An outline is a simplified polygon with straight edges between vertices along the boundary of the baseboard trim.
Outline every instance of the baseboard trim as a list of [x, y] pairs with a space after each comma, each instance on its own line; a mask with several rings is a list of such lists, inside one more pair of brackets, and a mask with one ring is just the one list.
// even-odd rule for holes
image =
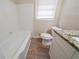
[[40, 38], [40, 36], [32, 36], [32, 38]]

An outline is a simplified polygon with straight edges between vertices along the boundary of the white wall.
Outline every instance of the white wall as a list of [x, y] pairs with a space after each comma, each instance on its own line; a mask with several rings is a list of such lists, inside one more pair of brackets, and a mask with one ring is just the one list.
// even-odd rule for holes
[[33, 25], [33, 7], [34, 9], [33, 4], [17, 4], [17, 9], [19, 17], [19, 26], [20, 24], [19, 28], [22, 30], [27, 31], [32, 31]]
[[0, 0], [0, 32], [4, 32], [7, 31], [5, 32], [12, 31], [17, 31], [18, 29], [18, 23], [17, 19], [16, 6], [15, 4], [7, 0]]
[[59, 23], [60, 27], [61, 27], [65, 29], [74, 29], [79, 30], [79, 0], [64, 0], [64, 4], [62, 12], [60, 19], [60, 25]]
[[35, 0], [12, 0], [17, 4], [25, 4], [34, 3]]
[[46, 32], [50, 29], [52, 25], [55, 26], [56, 25], [56, 21], [54, 20], [35, 20], [34, 23], [34, 36], [37, 36], [41, 33]]

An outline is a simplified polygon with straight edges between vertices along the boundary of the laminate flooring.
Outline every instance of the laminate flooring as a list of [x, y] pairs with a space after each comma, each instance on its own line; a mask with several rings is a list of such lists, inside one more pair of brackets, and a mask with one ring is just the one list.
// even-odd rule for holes
[[26, 59], [50, 59], [49, 56], [49, 48], [45, 47], [47, 46], [42, 45], [41, 41], [42, 43], [42, 39], [38, 38], [32, 38], [31, 44], [27, 55]]

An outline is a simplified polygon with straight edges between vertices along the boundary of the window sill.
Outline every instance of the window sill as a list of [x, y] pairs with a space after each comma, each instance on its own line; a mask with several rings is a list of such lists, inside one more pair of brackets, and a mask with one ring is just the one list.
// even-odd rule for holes
[[54, 20], [54, 18], [39, 18], [41, 19], [36, 18], [36, 20]]

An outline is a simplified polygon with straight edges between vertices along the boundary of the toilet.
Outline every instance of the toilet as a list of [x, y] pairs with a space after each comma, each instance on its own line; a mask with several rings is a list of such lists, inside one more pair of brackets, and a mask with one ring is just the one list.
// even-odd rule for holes
[[50, 46], [52, 42], [53, 37], [48, 33], [41, 33], [40, 36], [42, 39], [42, 44], [46, 46]]

